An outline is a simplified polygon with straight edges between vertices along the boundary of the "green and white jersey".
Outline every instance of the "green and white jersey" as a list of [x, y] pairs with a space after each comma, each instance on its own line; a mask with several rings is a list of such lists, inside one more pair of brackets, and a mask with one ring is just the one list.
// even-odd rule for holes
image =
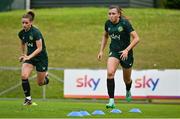
[[[130, 33], [135, 30], [133, 28], [131, 25], [128, 20], [122, 17], [121, 17], [118, 23], [114, 24], [109, 20], [106, 21], [105, 26], [105, 30], [109, 35], [111, 39], [110, 47], [109, 47], [111, 51], [113, 51], [118, 52], [123, 50], [127, 48], [130, 43]], [[131, 51], [128, 53], [132, 53], [132, 49]]]
[[37, 48], [36, 43], [36, 41], [41, 39], [42, 41], [42, 50], [38, 55], [33, 58], [34, 59], [39, 59], [44, 58], [42, 59], [47, 58], [46, 46], [45, 45], [44, 39], [41, 33], [36, 27], [32, 26], [31, 27], [28, 31], [25, 31], [24, 29], [20, 31], [18, 35], [22, 42], [26, 44], [27, 46], [27, 55], [29, 55], [33, 53]]

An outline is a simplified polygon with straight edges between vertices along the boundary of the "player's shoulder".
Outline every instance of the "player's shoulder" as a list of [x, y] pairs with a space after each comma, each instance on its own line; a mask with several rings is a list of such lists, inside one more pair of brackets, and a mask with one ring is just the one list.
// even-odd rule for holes
[[108, 25], [112, 22], [109, 20], [110, 19], [106, 20], [105, 25]]
[[34, 26], [32, 26], [32, 32], [36, 33], [41, 34], [41, 33], [38, 27]]
[[19, 31], [18, 34], [20, 37], [24, 32], [23, 28], [22, 30]]
[[129, 20], [127, 18], [123, 17], [121, 17], [120, 20], [120, 22], [124, 25], [130, 24]]
[[105, 23], [110, 23], [112, 22], [108, 19], [108, 21], [107, 19]]
[[39, 28], [38, 27], [33, 25], [32, 28], [33, 31], [37, 31], [40, 32]]

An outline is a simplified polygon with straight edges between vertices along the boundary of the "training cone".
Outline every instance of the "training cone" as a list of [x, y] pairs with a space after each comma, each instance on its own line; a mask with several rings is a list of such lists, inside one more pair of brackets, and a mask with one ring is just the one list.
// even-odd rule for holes
[[131, 109], [129, 112], [138, 113], [142, 113], [140, 109], [136, 108]]
[[84, 116], [89, 116], [90, 114], [86, 111], [80, 111], [80, 113]]
[[78, 116], [76, 117], [80, 116], [78, 117], [83, 117], [83, 116], [80, 112], [74, 111], [70, 112], [67, 116]]
[[115, 109], [111, 110], [111, 113], [122, 113], [122, 111], [118, 109]]
[[96, 115], [104, 115], [106, 114], [102, 111], [100, 110], [96, 110], [91, 114]]

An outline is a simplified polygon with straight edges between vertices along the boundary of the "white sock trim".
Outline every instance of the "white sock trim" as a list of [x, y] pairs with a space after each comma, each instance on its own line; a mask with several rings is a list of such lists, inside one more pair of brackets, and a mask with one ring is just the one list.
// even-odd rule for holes
[[26, 99], [31, 100], [31, 96], [27, 96], [29, 97], [26, 97]]

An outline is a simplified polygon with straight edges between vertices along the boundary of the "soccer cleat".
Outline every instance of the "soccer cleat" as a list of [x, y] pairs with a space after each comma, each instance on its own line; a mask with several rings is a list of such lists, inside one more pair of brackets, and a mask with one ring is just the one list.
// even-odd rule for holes
[[32, 101], [26, 98], [25, 99], [23, 106], [24, 105], [31, 105], [32, 103]]
[[131, 92], [130, 91], [126, 91], [126, 100], [127, 102], [131, 102], [132, 98], [131, 97]]
[[107, 109], [110, 108], [114, 109], [115, 108], [115, 104], [114, 103], [110, 104], [112, 103], [108, 103], [107, 105], [106, 103], [106, 107]]
[[45, 86], [46, 85], [49, 83], [49, 80], [47, 76], [46, 75], [44, 82]]
[[47, 85], [49, 83], [48, 72], [46, 72], [46, 75], [44, 81], [44, 85]]
[[109, 108], [113, 108], [111, 109], [115, 108], [114, 98], [111, 98], [110, 97], [109, 102], [110, 103], [106, 104], [106, 108], [108, 109]]

